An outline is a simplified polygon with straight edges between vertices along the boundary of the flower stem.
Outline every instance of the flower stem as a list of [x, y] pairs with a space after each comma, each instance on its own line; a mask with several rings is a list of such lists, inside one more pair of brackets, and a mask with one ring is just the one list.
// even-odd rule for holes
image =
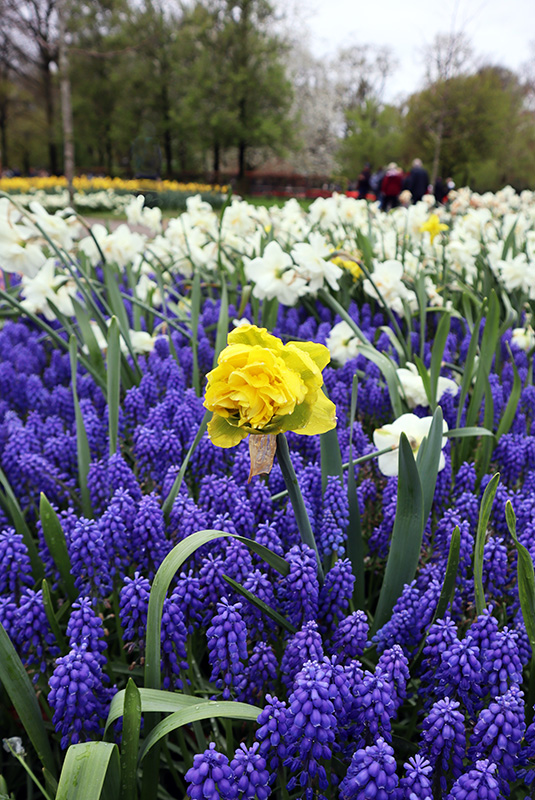
[[295, 471], [291, 462], [289, 449], [287, 440], [284, 433], [279, 433], [276, 438], [276, 454], [296, 519], [297, 524], [300, 532], [302, 541], [314, 550], [317, 559], [318, 579], [321, 585], [323, 582], [323, 571], [314, 535], [304, 502]]

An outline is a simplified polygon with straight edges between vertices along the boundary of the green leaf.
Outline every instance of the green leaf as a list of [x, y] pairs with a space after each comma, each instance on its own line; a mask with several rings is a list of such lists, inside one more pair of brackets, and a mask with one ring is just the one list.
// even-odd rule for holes
[[139, 760], [143, 759], [152, 747], [173, 731], [182, 726], [190, 724], [195, 721], [206, 719], [217, 718], [256, 721], [261, 710], [254, 706], [239, 702], [203, 700], [188, 708], [175, 712], [163, 720], [153, 728], [143, 743], [140, 753]]
[[442, 435], [448, 438], [468, 438], [478, 436], [494, 437], [494, 433], [487, 428], [479, 426], [471, 426], [464, 428], [457, 428], [449, 430]]
[[527, 548], [519, 542], [516, 532], [516, 516], [510, 500], [508, 499], [505, 510], [507, 524], [517, 551], [517, 572], [519, 597], [522, 614], [532, 651], [529, 680], [526, 702], [526, 718], [531, 722], [533, 715], [533, 708], [535, 700], [535, 577], [533, 561]]
[[227, 575], [223, 574], [222, 577], [231, 587], [264, 614], [269, 617], [279, 625], [291, 633], [296, 633], [296, 628], [284, 617], [247, 589], [242, 585]]
[[446, 612], [448, 606], [453, 600], [456, 579], [459, 565], [460, 555], [460, 530], [458, 526], [453, 529], [450, 545], [444, 580], [438, 602], [430, 624], [427, 628], [427, 632], [421, 642], [416, 655], [411, 666], [411, 673], [415, 672], [415, 668], [420, 660], [425, 644], [430, 627], [437, 619], [441, 619]]
[[228, 305], [228, 294], [227, 285], [222, 275], [220, 306], [217, 329], [215, 345], [214, 351], [213, 366], [215, 368], [219, 354], [225, 348], [227, 341], [229, 324]]
[[404, 412], [403, 406], [400, 395], [401, 389], [400, 383], [396, 372], [396, 366], [392, 360], [384, 354], [379, 352], [371, 343], [340, 303], [327, 292], [320, 288], [318, 294], [318, 298], [334, 311], [351, 327], [361, 344], [359, 344], [359, 353], [375, 364], [380, 370], [387, 384], [390, 398], [393, 410], [396, 417], [401, 416]]
[[347, 531], [347, 554], [352, 566], [352, 571], [355, 578], [353, 600], [357, 608], [364, 609], [366, 604], [365, 593], [364, 545], [362, 535], [361, 522], [355, 478], [355, 468], [353, 456], [353, 431], [356, 413], [358, 380], [356, 375], [353, 375], [352, 388], [350, 407], [350, 429], [348, 476], [348, 493], [349, 521]]
[[246, 545], [275, 569], [283, 575], [289, 573], [289, 564], [282, 558], [260, 544], [241, 536], [237, 536], [220, 531], [208, 529], [192, 534], [175, 546], [161, 564], [155, 576], [150, 595], [148, 608], [146, 634], [145, 687], [157, 689], [160, 685], [161, 622], [164, 600], [171, 582], [174, 576], [188, 558], [200, 547], [216, 539], [229, 536], [236, 539]]
[[433, 501], [437, 478], [440, 458], [442, 451], [443, 427], [443, 416], [441, 407], [437, 405], [424, 447], [420, 446], [417, 458], [417, 466], [421, 483], [423, 495], [423, 511], [424, 529], [430, 513]]
[[401, 432], [399, 452], [398, 489], [396, 512], [390, 547], [381, 590], [372, 628], [372, 635], [390, 619], [394, 605], [402, 593], [404, 585], [411, 582], [416, 572], [421, 548], [424, 526], [423, 512], [424, 506], [423, 493], [418, 469], [406, 435]]
[[[135, 372], [139, 379], [141, 376], [136, 355], [131, 345], [129, 320], [116, 277], [115, 269], [109, 264], [105, 262], [102, 266], [109, 304], [112, 311], [112, 315], [116, 316], [121, 335], [126, 345], [133, 362]], [[128, 389], [134, 381], [134, 373], [124, 354], [122, 354], [123, 376], [123, 382]]]
[[432, 346], [431, 354], [430, 375], [430, 379], [431, 407], [433, 411], [437, 401], [437, 392], [438, 380], [440, 376], [444, 351], [448, 335], [450, 330], [451, 318], [449, 312], [442, 315], [436, 331]]
[[473, 567], [476, 611], [479, 616], [486, 607], [482, 580], [484, 547], [488, 524], [500, 477], [500, 473], [496, 473], [490, 480], [485, 489], [481, 503], [478, 522], [474, 553], [474, 569]]
[[276, 435], [276, 455], [292, 507], [302, 542], [312, 549], [316, 554], [318, 578], [321, 586], [323, 582], [323, 570], [316, 541], [294, 468], [291, 461], [287, 439], [283, 432]]
[[456, 427], [459, 428], [464, 407], [465, 401], [473, 381], [475, 360], [479, 344], [479, 333], [480, 325], [483, 313], [483, 308], [480, 308], [473, 327], [469, 346], [464, 364], [464, 369], [460, 389], [458, 411], [457, 416]]
[[117, 449], [119, 412], [120, 402], [121, 355], [120, 344], [120, 333], [117, 318], [112, 316], [108, 330], [107, 349], [107, 390], [108, 412], [109, 438], [109, 456], [115, 455]]
[[35, 541], [25, 519], [19, 503], [4, 472], [0, 468], [0, 483], [4, 491], [0, 493], [0, 505], [8, 517], [12, 520], [17, 533], [22, 536], [23, 541], [27, 548], [31, 564], [33, 577], [36, 582], [42, 580], [44, 574], [44, 570]]
[[67, 647], [67, 642], [60, 628], [54, 611], [50, 591], [47, 580], [45, 578], [42, 582], [42, 595], [44, 608], [50, 627], [60, 649], [62, 655], [66, 654], [70, 648]]
[[56, 776], [56, 767], [35, 689], [31, 682], [25, 669], [4, 627], [0, 623], [0, 682], [3, 686], [38, 756], [41, 763], [49, 772], [52, 776]]
[[120, 765], [117, 745], [100, 741], [92, 741], [79, 744], [71, 745], [67, 751], [59, 782], [55, 800], [98, 800], [102, 797], [111, 800], [118, 798], [120, 787]]
[[77, 345], [75, 336], [71, 335], [69, 344], [71, 375], [71, 381], [75, 414], [77, 449], [78, 475], [82, 501], [82, 507], [84, 515], [89, 519], [92, 515], [91, 502], [87, 483], [90, 461], [91, 460], [88, 440], [77, 394]]
[[414, 355], [414, 363], [418, 370], [419, 375], [422, 380], [423, 385], [429, 405], [433, 410], [435, 405], [436, 407], [436, 402], [434, 402], [434, 398], [432, 394], [431, 387], [431, 383], [429, 374], [422, 360], [416, 355]]
[[40, 518], [44, 538], [55, 564], [60, 574], [61, 580], [71, 602], [73, 602], [78, 599], [79, 593], [76, 589], [71, 571], [71, 564], [64, 532], [58, 517], [55, 511], [49, 502], [44, 493], [40, 494]]
[[320, 435], [322, 487], [322, 492], [325, 492], [328, 476], [338, 476], [341, 482], [343, 480], [343, 473], [341, 452], [336, 428], [334, 428]]
[[[200, 702], [199, 698], [189, 695], [157, 689], [139, 688], [138, 690], [141, 706], [141, 714], [154, 713], [171, 713], [196, 704]], [[105, 728], [105, 734], [117, 719], [124, 715], [126, 690], [119, 690], [113, 697], [109, 710]]]
[[121, 762], [121, 791], [120, 796], [121, 800], [136, 800], [137, 794], [137, 761], [139, 745], [141, 721], [141, 701], [140, 692], [131, 677], [128, 681], [124, 696], [124, 712], [122, 730], [120, 764]]
[[518, 404], [521, 395], [522, 385], [514, 359], [511, 357], [511, 364], [513, 371], [513, 384], [507, 405], [498, 426], [496, 437], [497, 441], [502, 436], [508, 432], [516, 416]]
[[518, 586], [520, 603], [524, 622], [532, 650], [533, 656], [535, 659], [535, 576], [533, 562], [529, 552], [526, 547], [519, 542], [516, 531], [516, 516], [510, 500], [506, 501], [506, 521], [517, 551], [518, 557]]
[[455, 585], [460, 559], [460, 530], [458, 526], [455, 526], [451, 537], [447, 565], [443, 584], [431, 625], [437, 619], [442, 618], [446, 612], [448, 605], [452, 602], [455, 589]]
[[193, 277], [191, 300], [191, 323], [192, 341], [193, 371], [192, 382], [196, 395], [200, 397], [200, 379], [198, 359], [198, 329], [200, 310], [201, 299], [200, 280], [200, 272], [196, 270]]

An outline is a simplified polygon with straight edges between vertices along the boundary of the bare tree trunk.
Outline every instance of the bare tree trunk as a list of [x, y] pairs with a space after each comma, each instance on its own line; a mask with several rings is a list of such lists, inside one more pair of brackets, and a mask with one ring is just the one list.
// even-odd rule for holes
[[57, 7], [59, 26], [58, 54], [59, 65], [61, 108], [63, 136], [64, 173], [67, 180], [70, 206], [74, 206], [74, 194], [73, 181], [75, 164], [73, 122], [71, 98], [71, 91], [68, 54], [66, 40], [66, 13], [64, 0], [58, 0]]
[[442, 115], [439, 120], [434, 138], [435, 138], [435, 143], [431, 177], [431, 185], [434, 186], [436, 182], [439, 173], [441, 149], [442, 142], [444, 131], [444, 118]]
[[47, 59], [43, 64], [42, 68], [43, 72], [45, 101], [45, 108], [47, 128], [47, 137], [49, 160], [49, 172], [54, 175], [58, 173], [57, 147], [55, 139], [54, 121], [54, 104], [52, 80], [50, 69], [50, 63]]

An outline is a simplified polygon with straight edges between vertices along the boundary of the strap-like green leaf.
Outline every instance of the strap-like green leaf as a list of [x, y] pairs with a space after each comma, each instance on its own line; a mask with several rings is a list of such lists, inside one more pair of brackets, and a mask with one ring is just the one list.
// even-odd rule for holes
[[350, 405], [350, 428], [348, 478], [348, 493], [349, 521], [347, 531], [347, 554], [352, 566], [352, 571], [355, 578], [353, 600], [357, 608], [365, 609], [365, 593], [364, 544], [362, 536], [361, 522], [355, 476], [355, 468], [353, 456], [353, 430], [356, 414], [358, 378], [354, 375], [352, 383], [352, 389]]
[[312, 549], [316, 554], [318, 578], [320, 585], [323, 581], [323, 570], [315, 537], [293, 465], [291, 461], [287, 439], [283, 432], [276, 435], [276, 455], [292, 507], [302, 542]]
[[296, 633], [296, 628], [284, 617], [251, 592], [238, 582], [223, 573], [222, 577], [231, 587], [264, 614], [269, 617], [279, 625], [291, 633]]
[[[152, 713], [164, 713], [169, 714], [204, 701], [204, 698], [198, 698], [191, 695], [182, 694], [178, 692], [171, 692], [159, 689], [140, 688], [138, 689], [141, 706], [141, 710], [143, 714]], [[105, 728], [105, 735], [111, 725], [124, 714], [125, 704], [125, 691], [124, 689], [117, 692], [112, 699], [109, 710]]]
[[336, 427], [328, 431], [320, 435], [321, 466], [322, 482], [322, 492], [324, 492], [327, 484], [327, 480], [329, 476], [338, 476], [342, 482], [343, 478], [342, 460]]
[[196, 270], [193, 277], [191, 300], [191, 321], [192, 343], [193, 367], [192, 384], [197, 396], [200, 396], [200, 377], [198, 359], [198, 347], [197, 345], [201, 298], [200, 283], [200, 272]]
[[188, 708], [176, 712], [167, 717], [154, 727], [143, 743], [139, 757], [140, 761], [144, 758], [151, 748], [171, 732], [184, 725], [190, 724], [195, 721], [213, 718], [221, 718], [256, 721], [261, 709], [244, 703], [228, 701], [213, 701], [205, 700]]
[[58, 569], [63, 584], [72, 603], [77, 599], [79, 594], [75, 586], [73, 577], [71, 573], [71, 564], [64, 532], [58, 517], [44, 493], [40, 494], [40, 518], [44, 538], [55, 564]]
[[228, 292], [226, 283], [223, 275], [222, 278], [220, 306], [218, 321], [215, 346], [214, 351], [213, 366], [216, 366], [219, 354], [226, 345], [227, 341], [229, 324], [228, 305]]
[[82, 507], [85, 517], [92, 517], [92, 511], [90, 497], [87, 483], [90, 461], [90, 452], [88, 440], [77, 394], [77, 344], [75, 336], [73, 334], [70, 338], [69, 346], [71, 373], [71, 382], [75, 415], [77, 446], [77, 457], [79, 482], [82, 500]]
[[421, 548], [424, 525], [423, 513], [424, 503], [420, 477], [411, 448], [405, 434], [400, 435], [398, 481], [398, 494], [395, 519], [389, 553], [378, 603], [371, 632], [374, 633], [386, 623], [390, 617], [394, 606], [401, 594], [405, 584], [412, 581], [416, 572]]
[[17, 534], [21, 535], [24, 543], [27, 548], [31, 564], [33, 577], [35, 581], [41, 581], [44, 575], [44, 570], [35, 541], [25, 519], [20, 505], [4, 472], [0, 468], [0, 484], [4, 491], [0, 493], [0, 506], [13, 523]]
[[420, 447], [417, 460], [417, 465], [423, 492], [423, 518], [425, 527], [432, 506], [437, 479], [439, 463], [442, 450], [443, 428], [443, 415], [440, 406], [436, 407], [424, 448]]
[[117, 745], [100, 741], [93, 741], [79, 744], [71, 745], [67, 751], [59, 782], [55, 800], [99, 800], [101, 797], [110, 800], [119, 796], [120, 778], [120, 765]]
[[229, 536], [237, 539], [259, 555], [275, 569], [285, 576], [289, 570], [289, 564], [282, 558], [260, 544], [241, 536], [237, 536], [216, 530], [203, 530], [189, 536], [174, 547], [161, 564], [154, 579], [149, 599], [146, 634], [145, 683], [146, 687], [158, 689], [160, 685], [161, 623], [164, 600], [171, 582], [174, 576], [188, 558], [201, 546], [216, 539]]
[[107, 384], [109, 455], [113, 455], [117, 452], [118, 429], [120, 398], [121, 359], [120, 340], [120, 333], [117, 318], [112, 316], [108, 330], [107, 347]]
[[0, 682], [3, 686], [43, 766], [54, 776], [56, 775], [56, 766], [43, 720], [35, 690], [21, 661], [4, 627], [0, 623]]
[[508, 499], [506, 506], [506, 521], [517, 551], [517, 571], [519, 599], [525, 626], [531, 646], [532, 654], [526, 704], [526, 719], [528, 724], [532, 722], [535, 699], [535, 575], [533, 561], [527, 548], [519, 542], [516, 533], [516, 517], [511, 503]]
[[433, 341], [431, 353], [430, 376], [431, 410], [434, 410], [437, 400], [437, 392], [438, 380], [440, 376], [444, 351], [451, 324], [451, 317], [449, 313], [444, 313], [441, 318], [436, 330], [435, 336]]
[[121, 744], [121, 792], [120, 796], [121, 800], [136, 800], [137, 794], [137, 761], [139, 746], [141, 719], [141, 699], [139, 690], [131, 677], [127, 684], [124, 697], [124, 709]]
[[478, 522], [474, 552], [474, 568], [473, 566], [476, 609], [478, 615], [482, 613], [486, 606], [482, 579], [483, 567], [484, 545], [493, 502], [495, 497], [501, 474], [497, 473], [490, 480], [485, 489], [481, 503]]
[[526, 547], [519, 542], [516, 532], [516, 516], [510, 500], [506, 504], [506, 520], [518, 554], [518, 587], [520, 603], [524, 622], [534, 657], [535, 659], [535, 573], [532, 558]]
[[522, 385], [514, 359], [511, 359], [511, 364], [513, 371], [513, 384], [507, 405], [498, 426], [496, 437], [497, 441], [502, 436], [508, 432], [516, 416], [518, 404], [521, 395]]

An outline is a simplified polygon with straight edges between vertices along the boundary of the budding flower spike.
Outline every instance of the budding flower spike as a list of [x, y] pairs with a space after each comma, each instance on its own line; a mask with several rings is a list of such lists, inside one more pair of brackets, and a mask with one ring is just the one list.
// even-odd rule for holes
[[[203, 405], [214, 414], [208, 425], [208, 432], [213, 445], [225, 448], [233, 447], [250, 434], [252, 455], [257, 449], [268, 450], [268, 458], [262, 458], [262, 469], [252, 470], [252, 475], [270, 471], [275, 449], [274, 438], [277, 434], [289, 431], [306, 435], [322, 434], [336, 426], [336, 406], [327, 398], [322, 389], [323, 384], [322, 371], [330, 359], [329, 350], [323, 345], [312, 342], [290, 342], [284, 345], [280, 339], [268, 333], [266, 329], [251, 325], [242, 325], [228, 334], [228, 346], [219, 354], [217, 366], [207, 376], [208, 382]], [[270, 435], [272, 444], [267, 446], [258, 439], [259, 448], [253, 441], [260, 435]]]

